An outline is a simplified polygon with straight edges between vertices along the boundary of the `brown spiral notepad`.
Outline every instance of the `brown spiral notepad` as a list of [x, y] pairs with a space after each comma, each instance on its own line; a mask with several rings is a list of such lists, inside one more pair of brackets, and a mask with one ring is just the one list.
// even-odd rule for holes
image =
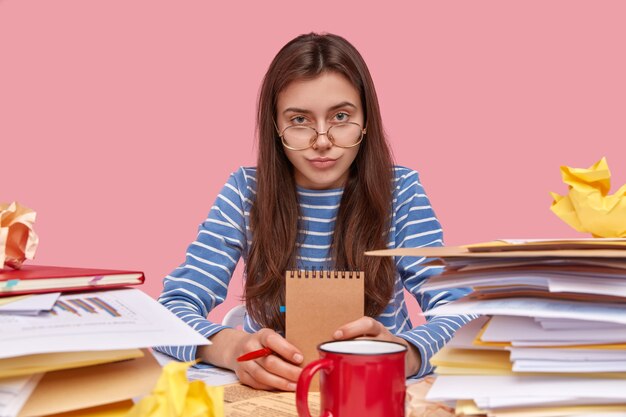
[[285, 303], [286, 333], [287, 340], [301, 350], [304, 356], [304, 363], [306, 364], [318, 358], [317, 345], [323, 342], [333, 340], [333, 334], [340, 326], [360, 318], [364, 315], [364, 273], [355, 271], [313, 270], [286, 271], [286, 299]]

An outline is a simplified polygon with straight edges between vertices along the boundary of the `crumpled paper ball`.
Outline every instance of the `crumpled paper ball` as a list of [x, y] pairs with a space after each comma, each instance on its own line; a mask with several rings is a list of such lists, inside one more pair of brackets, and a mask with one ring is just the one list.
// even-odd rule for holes
[[554, 200], [551, 209], [557, 216], [577, 231], [591, 233], [594, 237], [611, 238], [626, 238], [626, 183], [616, 193], [609, 195], [611, 176], [606, 158], [603, 158], [588, 169], [576, 168], [565, 166], [561, 167], [563, 182], [569, 186], [569, 194], [562, 196], [555, 193], [551, 193]]
[[224, 391], [222, 386], [209, 386], [200, 380], [189, 382], [187, 376], [187, 369], [195, 362], [178, 362], [174, 361], [165, 365], [155, 387], [150, 395], [143, 398], [129, 411], [126, 417], [224, 417]]
[[7, 267], [11, 267], [17, 269], [21, 268], [22, 263], [27, 259], [33, 259], [38, 245], [39, 240], [33, 229], [33, 227], [36, 217], [36, 213], [32, 210], [15, 202], [8, 204], [0, 203], [0, 269]]

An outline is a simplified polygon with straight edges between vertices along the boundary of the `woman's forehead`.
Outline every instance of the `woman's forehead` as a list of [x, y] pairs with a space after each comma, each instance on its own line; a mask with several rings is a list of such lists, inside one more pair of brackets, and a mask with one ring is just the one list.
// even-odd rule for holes
[[287, 85], [278, 95], [277, 104], [277, 109], [280, 114], [288, 109], [292, 109], [311, 112], [332, 110], [344, 105], [360, 109], [360, 95], [358, 91], [347, 78], [340, 74], [333, 72], [325, 72], [319, 76], [311, 79], [296, 80]]

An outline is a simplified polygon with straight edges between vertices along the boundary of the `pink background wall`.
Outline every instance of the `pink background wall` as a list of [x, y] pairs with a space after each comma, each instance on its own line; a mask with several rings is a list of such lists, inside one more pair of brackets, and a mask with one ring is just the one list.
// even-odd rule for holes
[[[555, 1], [403, 2], [404, 6], [368, 6], [360, 1], [273, 2], [0, 0], [0, 202], [18, 201], [38, 211], [36, 229], [42, 239], [35, 262], [44, 264], [143, 269], [148, 277], [144, 290], [157, 297], [163, 277], [183, 260], [185, 249], [231, 170], [256, 162], [253, 144], [255, 100], [263, 73], [279, 48], [296, 35], [311, 31], [330, 31], [348, 38], [364, 55], [376, 83], [386, 128], [398, 163], [418, 169], [445, 230], [447, 245], [506, 237], [570, 237], [578, 235], [550, 212], [550, 191], [565, 193], [558, 166], [588, 167], [605, 155], [613, 172], [613, 190], [626, 181], [624, 158], [626, 125], [626, 1]], [[233, 279], [233, 293], [240, 294], [240, 279]], [[211, 315], [219, 319], [224, 306]]]

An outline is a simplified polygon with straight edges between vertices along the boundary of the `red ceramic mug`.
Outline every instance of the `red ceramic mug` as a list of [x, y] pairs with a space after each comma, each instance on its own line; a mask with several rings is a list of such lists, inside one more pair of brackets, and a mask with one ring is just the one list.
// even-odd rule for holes
[[376, 340], [357, 339], [353, 340], [321, 343], [318, 347], [320, 359], [311, 363], [303, 369], [297, 384], [296, 395], [296, 404], [299, 417], [310, 417], [307, 399], [310, 383], [315, 373], [320, 371], [321, 417], [350, 417], [354, 416], [383, 417], [404, 416], [405, 384], [405, 362], [406, 346], [398, 343]]

